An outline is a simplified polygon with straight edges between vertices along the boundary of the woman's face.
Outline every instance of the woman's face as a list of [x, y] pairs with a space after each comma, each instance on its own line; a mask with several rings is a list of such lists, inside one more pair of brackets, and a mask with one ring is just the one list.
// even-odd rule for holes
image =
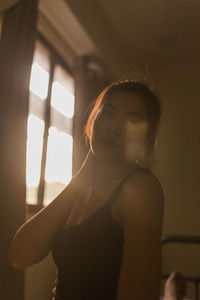
[[116, 91], [111, 94], [106, 96], [104, 103], [97, 113], [93, 128], [91, 143], [92, 150], [97, 158], [111, 163], [134, 162], [143, 156], [145, 146], [148, 122], [147, 124], [147, 113], [144, 100], [137, 94], [130, 92], [124, 92]]

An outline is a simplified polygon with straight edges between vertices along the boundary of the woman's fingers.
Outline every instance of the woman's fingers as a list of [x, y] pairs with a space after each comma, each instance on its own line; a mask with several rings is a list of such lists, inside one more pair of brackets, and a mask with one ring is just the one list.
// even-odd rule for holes
[[186, 282], [185, 278], [178, 269], [177, 271], [173, 271], [168, 278], [165, 284], [165, 295], [167, 296], [166, 299], [178, 300], [182, 300], [186, 293]]

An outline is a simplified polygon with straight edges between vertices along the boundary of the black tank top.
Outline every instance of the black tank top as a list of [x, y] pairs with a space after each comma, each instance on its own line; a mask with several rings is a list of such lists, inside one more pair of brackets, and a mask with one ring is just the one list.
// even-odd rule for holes
[[99, 209], [90, 217], [78, 225], [72, 226], [65, 229], [63, 228], [57, 232], [52, 247], [52, 256], [58, 268], [58, 272], [53, 291], [53, 296], [52, 300], [116, 300], [118, 280], [120, 270], [123, 247], [123, 227], [116, 221], [111, 212], [111, 206], [119, 194], [124, 183], [134, 172], [142, 171], [150, 173], [150, 170], [145, 168], [139, 168], [126, 175], [103, 206]]

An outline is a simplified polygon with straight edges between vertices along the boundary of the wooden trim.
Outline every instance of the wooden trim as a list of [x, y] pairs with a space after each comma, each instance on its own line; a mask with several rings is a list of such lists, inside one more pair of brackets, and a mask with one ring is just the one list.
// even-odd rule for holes
[[47, 155], [47, 151], [48, 135], [50, 124], [50, 119], [51, 101], [52, 87], [54, 74], [54, 70], [55, 62], [50, 52], [50, 72], [48, 88], [48, 94], [46, 100], [45, 116], [44, 120], [45, 126], [44, 130], [43, 147], [42, 156], [41, 169], [41, 173], [39, 185], [38, 190], [38, 197], [37, 201], [39, 206], [43, 205], [44, 198], [45, 178], [46, 161]]
[[52, 45], [50, 42], [48, 42], [46, 38], [39, 32], [37, 32], [37, 36], [38, 40], [40, 40], [45, 47], [50, 50], [50, 52], [52, 55], [54, 59], [56, 65], [57, 63], [59, 64], [71, 75], [73, 76], [73, 70], [70, 66], [63, 58], [58, 52]]
[[0, 253], [0, 300], [6, 300], [14, 299], [16, 300], [24, 300], [24, 271], [15, 269], [11, 267], [8, 261], [8, 252], [15, 233], [20, 226], [25, 222], [26, 188], [25, 182], [26, 178], [26, 146], [29, 86], [35, 39], [37, 19], [37, 0], [20, 0], [10, 9], [4, 13], [1, 41], [0, 54], [0, 64], [1, 68], [0, 77], [0, 90], [1, 94], [0, 109], [0, 139], [1, 143], [0, 160], [1, 171], [0, 178], [0, 238], [1, 242]]
[[26, 214], [31, 215], [33, 215], [40, 211], [44, 206], [43, 205], [33, 204], [27, 204], [26, 207]]
[[0, 2], [0, 13], [4, 12], [9, 9], [13, 7], [11, 6], [13, 6], [20, 0], [4, 0]]

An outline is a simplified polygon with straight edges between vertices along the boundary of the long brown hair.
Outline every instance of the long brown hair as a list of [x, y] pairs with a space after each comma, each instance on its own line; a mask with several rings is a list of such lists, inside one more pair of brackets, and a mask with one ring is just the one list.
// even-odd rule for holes
[[109, 85], [104, 89], [102, 91], [94, 102], [91, 107], [91, 111], [88, 118], [84, 131], [85, 136], [86, 138], [86, 142], [90, 141], [92, 137], [92, 133], [93, 127], [97, 113], [104, 103], [106, 99], [106, 97], [114, 92], [120, 91], [121, 92], [130, 92], [138, 95], [144, 100], [147, 109], [148, 119], [148, 131], [146, 145], [144, 161], [147, 162], [148, 160], [148, 165], [152, 163], [152, 159], [154, 158], [155, 147], [157, 142], [157, 133], [160, 121], [161, 113], [160, 101], [156, 93], [144, 84], [136, 81], [130, 80], [126, 80], [124, 81], [114, 82]]

